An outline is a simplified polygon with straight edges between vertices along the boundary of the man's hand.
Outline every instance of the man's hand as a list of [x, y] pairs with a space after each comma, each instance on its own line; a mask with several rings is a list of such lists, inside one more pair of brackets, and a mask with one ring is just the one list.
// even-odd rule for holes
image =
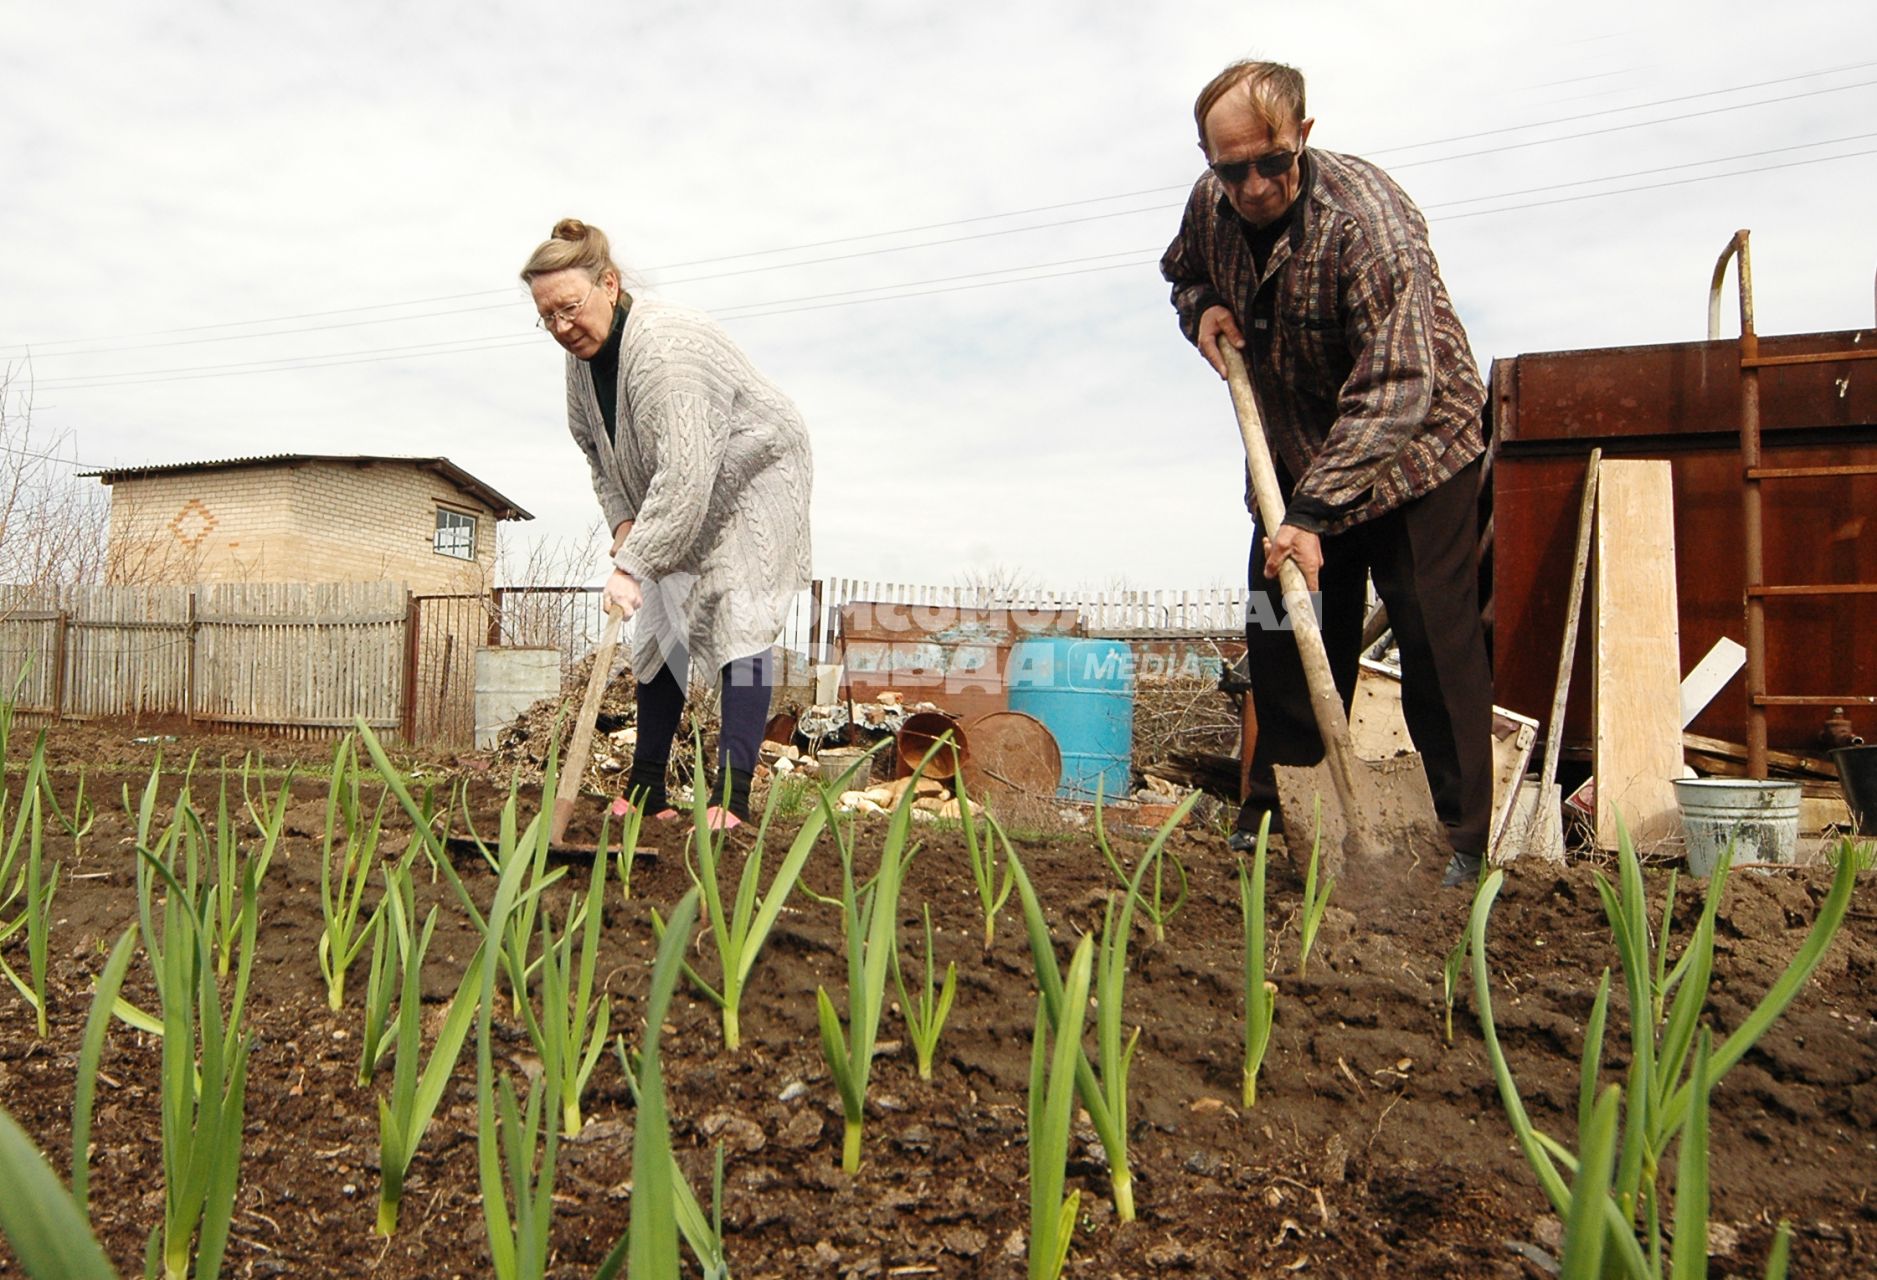
[[614, 569], [606, 582], [603, 593], [603, 605], [609, 611], [618, 612], [622, 618], [629, 620], [643, 604], [643, 596], [638, 581], [622, 570]]
[[1319, 575], [1323, 560], [1319, 535], [1285, 523], [1280, 526], [1276, 538], [1264, 538], [1265, 561], [1264, 572], [1268, 578], [1278, 579], [1281, 562], [1286, 559], [1294, 561], [1302, 572], [1308, 589], [1314, 592], [1319, 590]]
[[1201, 314], [1197, 334], [1197, 348], [1223, 380], [1228, 376], [1218, 344], [1222, 338], [1241, 351], [1246, 343], [1230, 309], [1222, 305], [1214, 305]]
[[634, 521], [629, 519], [621, 522], [614, 530], [614, 537], [609, 553], [609, 557], [617, 554], [633, 528]]

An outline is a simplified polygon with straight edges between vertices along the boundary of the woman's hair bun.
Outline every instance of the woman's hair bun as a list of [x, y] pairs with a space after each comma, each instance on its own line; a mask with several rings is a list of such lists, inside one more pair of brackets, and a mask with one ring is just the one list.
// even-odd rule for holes
[[536, 277], [565, 270], [578, 269], [596, 284], [608, 270], [625, 279], [612, 259], [608, 238], [603, 231], [576, 218], [563, 218], [554, 225], [549, 239], [538, 245], [521, 272], [521, 279], [531, 285]]

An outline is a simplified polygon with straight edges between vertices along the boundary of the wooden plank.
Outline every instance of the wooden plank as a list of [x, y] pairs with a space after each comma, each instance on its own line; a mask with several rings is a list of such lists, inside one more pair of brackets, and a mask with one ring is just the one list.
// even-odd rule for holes
[[[197, 717], [200, 723], [287, 728], [308, 728], [342, 730], [355, 727], [353, 717], [295, 717], [219, 715]], [[397, 717], [385, 718], [366, 717], [367, 724], [374, 729], [395, 730], [400, 726]]]
[[[1836, 769], [1830, 758], [1769, 750], [1767, 754], [1767, 763], [1772, 766], [1825, 779], [1837, 779]], [[1738, 762], [1744, 764], [1747, 757], [1746, 747], [1742, 744], [1684, 731], [1682, 739], [1687, 750], [1701, 755]]]
[[1678, 619], [1675, 569], [1674, 506], [1670, 464], [1659, 460], [1606, 459], [1600, 463], [1596, 531], [1595, 616], [1592, 684], [1595, 710], [1596, 839], [1600, 848], [1616, 848], [1620, 823], [1640, 849], [1653, 846], [1680, 830], [1673, 785], [1682, 768]]
[[[305, 614], [306, 605], [297, 603], [281, 603], [271, 612], [236, 613], [215, 615], [198, 614], [197, 623], [222, 627], [279, 627], [284, 621], [291, 620], [295, 626], [313, 630], [328, 628], [341, 631], [364, 626], [402, 623], [404, 615], [402, 610], [378, 610], [322, 616]], [[173, 625], [168, 623], [148, 623], [144, 624], [119, 624], [161, 627]]]
[[[1349, 715], [1351, 741], [1359, 758], [1369, 761], [1383, 761], [1415, 750], [1401, 707], [1400, 673], [1396, 669], [1365, 658], [1360, 663], [1356, 688]], [[1492, 736], [1493, 798], [1488, 848], [1494, 850], [1505, 835], [1517, 790], [1536, 739], [1537, 721], [1495, 706]]]

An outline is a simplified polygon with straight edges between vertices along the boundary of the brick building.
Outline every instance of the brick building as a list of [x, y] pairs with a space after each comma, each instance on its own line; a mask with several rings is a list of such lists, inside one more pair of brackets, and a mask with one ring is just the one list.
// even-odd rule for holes
[[113, 582], [403, 581], [418, 593], [483, 590], [493, 579], [497, 521], [533, 517], [489, 486], [442, 457], [279, 454], [242, 458], [89, 471], [112, 489], [107, 579]]

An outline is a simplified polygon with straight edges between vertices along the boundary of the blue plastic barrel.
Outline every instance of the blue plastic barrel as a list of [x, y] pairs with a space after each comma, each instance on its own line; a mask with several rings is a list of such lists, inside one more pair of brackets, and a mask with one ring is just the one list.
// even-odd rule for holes
[[1022, 640], [1012, 647], [1006, 675], [1010, 710], [1025, 713], [1042, 722], [1057, 740], [1063, 763], [1058, 795], [1065, 799], [1093, 801], [1099, 788], [1108, 799], [1126, 795], [1129, 791], [1134, 693], [1134, 662], [1130, 646], [1120, 641], [1051, 636]]

